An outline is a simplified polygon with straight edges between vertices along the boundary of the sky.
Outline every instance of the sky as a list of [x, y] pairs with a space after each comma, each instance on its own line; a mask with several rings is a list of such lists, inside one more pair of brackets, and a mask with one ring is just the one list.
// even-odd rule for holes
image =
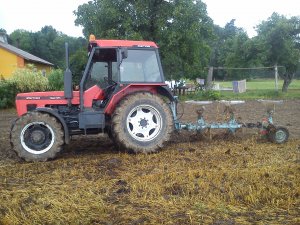
[[206, 3], [208, 15], [213, 19], [215, 24], [217, 24], [223, 28], [231, 19], [236, 19], [235, 24], [238, 27], [242, 27], [248, 34], [251, 37], [255, 36], [256, 34], [254, 27], [261, 23], [262, 21], [266, 20], [271, 16], [274, 11], [289, 18], [292, 16], [300, 16], [300, 0], [202, 0]]
[[76, 18], [72, 11], [77, 10], [78, 6], [89, 1], [87, 0], [0, 0], [0, 27], [6, 30], [8, 34], [12, 33], [15, 29], [23, 29], [29, 31], [36, 32], [46, 25], [52, 25], [55, 29], [64, 33], [70, 36], [78, 37], [83, 36], [82, 31], [82, 27], [75, 26], [74, 22]]
[[[34, 32], [39, 31], [44, 25], [52, 25], [55, 29], [64, 33], [70, 36], [78, 37], [83, 36], [82, 31], [82, 27], [75, 26], [74, 22], [76, 18], [73, 12], [81, 4], [88, 2], [88, 0], [0, 0], [0, 27], [6, 30], [8, 34], [12, 33], [15, 29], [22, 29]], [[235, 25], [244, 28], [250, 37], [255, 36], [256, 34], [254, 27], [264, 20], [270, 17], [273, 12], [277, 12], [288, 17], [295, 16], [300, 16], [300, 0], [202, 0], [206, 3], [208, 15], [213, 19], [214, 23], [222, 27], [232, 19], [235, 19]]]

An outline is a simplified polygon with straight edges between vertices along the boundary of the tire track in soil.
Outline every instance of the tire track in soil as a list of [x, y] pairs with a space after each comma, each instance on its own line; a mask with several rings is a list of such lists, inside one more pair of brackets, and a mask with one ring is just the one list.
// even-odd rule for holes
[[16, 158], [15, 154], [11, 151], [11, 147], [9, 138], [11, 125], [12, 123], [17, 117], [16, 111], [13, 109], [8, 109], [4, 110], [0, 110], [0, 161], [3, 160], [5, 160], [16, 159]]

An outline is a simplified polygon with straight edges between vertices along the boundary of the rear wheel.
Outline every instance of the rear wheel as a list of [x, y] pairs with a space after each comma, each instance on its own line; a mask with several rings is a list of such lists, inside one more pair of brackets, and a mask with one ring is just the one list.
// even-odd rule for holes
[[12, 128], [11, 133], [11, 143], [15, 152], [19, 155], [18, 156], [28, 161], [45, 161], [54, 158], [61, 149], [64, 143], [63, 138], [64, 133], [61, 124], [52, 116], [38, 112], [30, 112], [19, 118], [15, 123]]
[[173, 121], [173, 117], [170, 108], [166, 102], [158, 96], [148, 93], [137, 93], [124, 98], [115, 111], [112, 120], [112, 132], [113, 136], [120, 145], [137, 153], [141, 152], [146, 153], [155, 152], [165, 144], [169, 140], [174, 128]]

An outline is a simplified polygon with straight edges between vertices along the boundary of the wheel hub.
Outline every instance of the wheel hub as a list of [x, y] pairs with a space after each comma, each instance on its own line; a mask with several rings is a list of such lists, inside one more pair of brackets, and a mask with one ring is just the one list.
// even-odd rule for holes
[[38, 130], [36, 130], [31, 133], [31, 138], [32, 142], [36, 144], [40, 144], [44, 142], [45, 140], [45, 135], [42, 131]]
[[47, 124], [43, 122], [34, 122], [27, 124], [22, 130], [20, 136], [21, 144], [24, 149], [29, 152], [33, 154], [42, 154], [46, 152], [53, 146], [55, 139], [55, 137], [53, 129]]
[[284, 132], [280, 130], [276, 132], [275, 136], [276, 140], [281, 141], [285, 140], [286, 136], [285, 132]]
[[141, 126], [143, 128], [147, 128], [147, 125], [149, 125], [148, 120], [145, 118], [142, 119], [142, 117], [140, 121], [139, 120], [140, 125], [138, 126]]

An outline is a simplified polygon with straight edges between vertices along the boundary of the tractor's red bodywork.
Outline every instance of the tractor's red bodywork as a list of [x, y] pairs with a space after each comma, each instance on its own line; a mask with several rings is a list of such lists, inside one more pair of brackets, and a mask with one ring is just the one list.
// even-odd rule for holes
[[149, 47], [158, 48], [158, 47], [154, 42], [150, 41], [141, 41], [123, 40], [94, 40], [89, 42], [91, 43], [89, 44], [94, 44], [98, 46], [105, 47], [132, 47], [136, 46], [145, 47]]
[[[18, 115], [21, 116], [27, 112], [30, 107], [38, 108], [42, 108], [51, 105], [67, 105], [68, 103], [64, 96], [64, 91], [52, 91], [50, 92], [39, 92], [21, 93], [17, 95], [16, 100], [16, 107]], [[113, 113], [116, 104], [125, 96], [132, 93], [137, 92], [146, 91], [157, 95], [157, 88], [163, 86], [168, 86], [164, 83], [158, 83], [156, 84], [139, 84], [123, 85], [120, 89], [112, 98], [105, 110], [105, 114], [110, 115]], [[93, 100], [103, 100], [105, 96], [104, 97], [104, 92], [101, 88], [96, 85], [84, 92], [84, 107], [91, 108]], [[79, 91], [73, 91], [73, 98], [71, 102], [73, 106], [79, 106], [80, 102], [80, 98]]]

